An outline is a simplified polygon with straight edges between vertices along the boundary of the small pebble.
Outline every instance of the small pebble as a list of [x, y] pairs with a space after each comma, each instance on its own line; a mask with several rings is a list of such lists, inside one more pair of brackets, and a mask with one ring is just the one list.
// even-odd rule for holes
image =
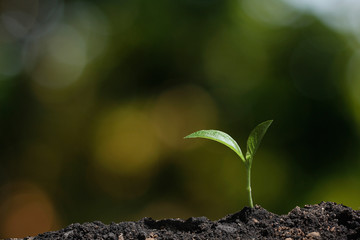
[[215, 227], [218, 229], [229, 233], [233, 233], [237, 231], [237, 229], [233, 227], [221, 224]]
[[320, 233], [318, 232], [310, 232], [312, 233], [308, 233], [307, 236], [308, 237], [319, 238], [320, 237]]
[[68, 238], [70, 234], [71, 236], [73, 234], [73, 230], [69, 231], [64, 233], [64, 238]]

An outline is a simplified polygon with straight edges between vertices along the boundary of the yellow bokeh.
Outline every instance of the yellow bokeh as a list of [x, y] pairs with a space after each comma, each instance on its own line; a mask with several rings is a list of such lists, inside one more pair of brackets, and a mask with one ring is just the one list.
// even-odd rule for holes
[[311, 204], [315, 204], [321, 201], [329, 201], [334, 202], [345, 205], [351, 207], [355, 210], [360, 210], [360, 187], [359, 189], [360, 180], [358, 176], [354, 176], [350, 174], [347, 176], [332, 176], [328, 179], [324, 179], [320, 182], [315, 185], [312, 190], [307, 202]]
[[8, 191], [8, 195], [0, 203], [0, 236], [7, 238], [33, 236], [40, 233], [57, 229], [59, 220], [57, 218], [53, 204], [45, 192], [37, 186], [28, 182], [15, 182], [10, 184], [3, 186], [2, 190]]
[[125, 175], [130, 175], [149, 170], [154, 165], [158, 159], [159, 151], [159, 144], [149, 117], [144, 111], [134, 105], [128, 104], [130, 105], [115, 107], [107, 111], [100, 117], [96, 131], [94, 143], [95, 161], [101, 166], [110, 171]]
[[185, 147], [183, 137], [196, 130], [210, 128], [214, 128], [217, 121], [217, 109], [215, 103], [209, 94], [204, 90], [198, 87], [190, 85], [185, 85], [170, 89], [162, 93], [157, 99], [154, 105], [152, 113], [152, 120], [156, 130], [157, 135], [165, 146], [171, 149], [180, 149]]

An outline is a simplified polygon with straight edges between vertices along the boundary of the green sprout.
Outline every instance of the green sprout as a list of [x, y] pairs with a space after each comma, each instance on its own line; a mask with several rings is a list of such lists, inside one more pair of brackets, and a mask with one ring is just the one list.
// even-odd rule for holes
[[256, 152], [260, 144], [262, 139], [273, 120], [270, 120], [263, 122], [256, 126], [251, 132], [247, 140], [247, 150], [245, 158], [239, 146], [235, 140], [231, 136], [224, 132], [216, 130], [202, 130], [192, 133], [184, 138], [203, 138], [213, 140], [221, 143], [225, 145], [234, 151], [241, 159], [245, 165], [247, 174], [247, 189], [249, 200], [250, 207], [253, 208], [253, 204], [251, 186], [251, 168], [253, 159]]

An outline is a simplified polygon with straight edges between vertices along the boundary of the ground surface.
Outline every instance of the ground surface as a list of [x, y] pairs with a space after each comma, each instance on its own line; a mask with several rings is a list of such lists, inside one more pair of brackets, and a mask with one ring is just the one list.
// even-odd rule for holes
[[187, 239], [191, 240], [208, 239], [282, 239], [291, 240], [300, 239], [304, 240], [317, 239], [360, 239], [360, 211], [356, 211], [348, 207], [329, 202], [323, 202], [316, 205], [308, 205], [303, 208], [296, 207], [286, 215], [277, 215], [269, 212], [259, 206], [252, 209], [247, 207], [237, 213], [225, 217], [217, 221], [211, 221], [205, 217], [191, 218], [186, 220], [174, 219], [154, 220], [150, 218], [145, 218], [137, 222], [128, 222], [114, 223], [107, 225], [100, 222], [95, 222], [80, 224], [76, 223], [56, 232], [49, 232], [41, 234], [35, 237], [23, 238], [28, 240], [49, 239], [65, 239], [69, 240], [74, 239], [97, 239], [126, 240], [135, 239], [150, 240], [173, 239]]

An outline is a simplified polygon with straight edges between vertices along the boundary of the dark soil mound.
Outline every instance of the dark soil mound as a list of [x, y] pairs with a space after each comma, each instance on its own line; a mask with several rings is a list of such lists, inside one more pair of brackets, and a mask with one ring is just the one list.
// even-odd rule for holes
[[24, 238], [29, 240], [46, 239], [100, 239], [122, 240], [135, 239], [149, 240], [172, 239], [187, 239], [191, 240], [200, 239], [284, 239], [288, 240], [297, 239], [360, 239], [360, 211], [355, 211], [348, 207], [329, 202], [323, 202], [316, 205], [307, 205], [303, 208], [297, 207], [286, 215], [277, 215], [269, 212], [259, 206], [252, 209], [247, 207], [235, 214], [229, 215], [224, 218], [217, 221], [211, 221], [205, 217], [190, 218], [186, 220], [174, 219], [154, 220], [150, 218], [145, 218], [137, 222], [129, 222], [113, 223], [106, 225], [100, 222], [96, 222], [80, 224], [73, 224], [59, 231], [43, 233], [35, 237]]

